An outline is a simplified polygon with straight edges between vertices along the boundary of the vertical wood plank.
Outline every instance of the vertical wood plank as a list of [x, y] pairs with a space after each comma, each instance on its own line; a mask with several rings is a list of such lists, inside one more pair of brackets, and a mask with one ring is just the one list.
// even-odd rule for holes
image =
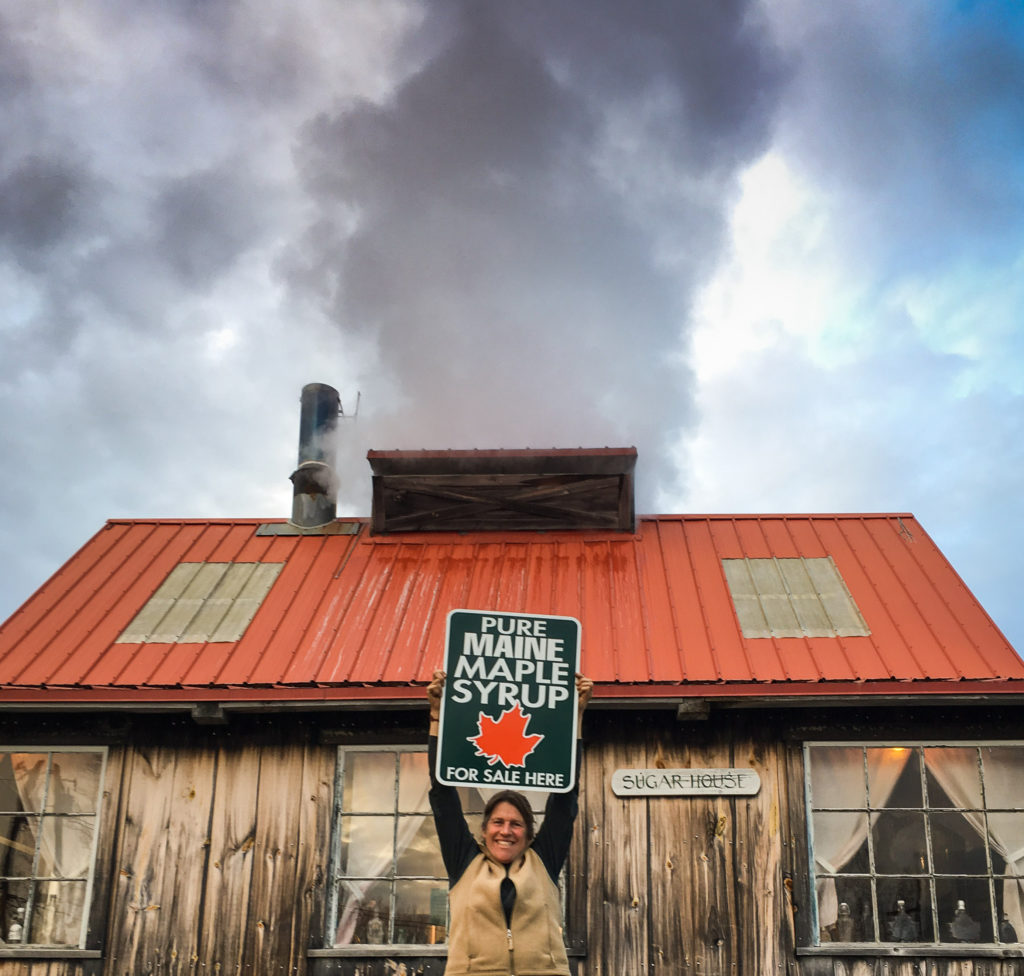
[[642, 735], [635, 731], [641, 722], [628, 729], [617, 729], [605, 736], [600, 761], [588, 766], [586, 786], [589, 818], [588, 861], [588, 929], [590, 944], [586, 972], [599, 976], [646, 973], [648, 964], [647, 802], [643, 800], [618, 798], [611, 792], [610, 781], [615, 768], [645, 766], [646, 750]]
[[[649, 800], [650, 840], [650, 972], [656, 976], [675, 976], [693, 971], [693, 951], [694, 929], [691, 912], [693, 875], [692, 804], [683, 797], [653, 797]], [[687, 768], [690, 764], [689, 738], [693, 736], [693, 725], [670, 727], [667, 720], [649, 747], [652, 768]]]
[[146, 746], [134, 749], [127, 759], [130, 764], [117, 889], [115, 893], [108, 972], [113, 976], [132, 976], [137, 973], [174, 974], [193, 972], [197, 957], [202, 891], [207, 859], [207, 832], [214, 787], [215, 757], [211, 751], [186, 744]]
[[257, 798], [260, 790], [261, 745], [252, 739], [240, 741], [232, 736], [225, 736], [217, 748], [217, 789], [210, 821], [210, 851], [201, 924], [203, 933], [199, 957], [200, 971], [225, 976], [242, 973], [243, 951], [249, 920], [249, 889], [252, 876], [255, 843]]
[[262, 756], [248, 925], [243, 957], [245, 974], [297, 973], [305, 970], [314, 892], [323, 886], [323, 867], [329, 840], [333, 752], [328, 748], [310, 746], [308, 729], [301, 738], [269, 748]]
[[[737, 951], [751, 973], [775, 973], [784, 970], [784, 958], [791, 958], [792, 949], [787, 918], [788, 912], [782, 880], [782, 832], [781, 828], [785, 775], [780, 766], [779, 750], [775, 745], [751, 738], [747, 735], [736, 735], [737, 745], [730, 765], [757, 770], [761, 780], [761, 789], [755, 796], [734, 798], [737, 856], [735, 860], [736, 888]], [[783, 956], [783, 939], [788, 953]]]
[[[727, 976], [735, 971], [737, 956], [737, 934], [734, 878], [735, 874], [734, 848], [735, 838], [734, 806], [728, 797], [693, 797], [685, 801], [690, 809], [692, 887], [693, 909], [691, 916], [694, 971], [702, 976]], [[720, 736], [713, 738], [703, 728], [691, 741], [688, 765], [694, 767], [719, 768], [731, 766], [729, 748]]]

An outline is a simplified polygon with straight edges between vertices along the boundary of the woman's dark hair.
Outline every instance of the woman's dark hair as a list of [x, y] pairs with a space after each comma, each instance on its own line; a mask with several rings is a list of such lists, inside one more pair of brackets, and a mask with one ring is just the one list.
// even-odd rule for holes
[[533, 841], [535, 830], [535, 822], [533, 813], [527, 798], [521, 793], [511, 790], [502, 790], [492, 796], [488, 801], [484, 809], [482, 823], [485, 828], [491, 816], [495, 807], [502, 802], [508, 803], [515, 807], [522, 817], [526, 830], [527, 840]]

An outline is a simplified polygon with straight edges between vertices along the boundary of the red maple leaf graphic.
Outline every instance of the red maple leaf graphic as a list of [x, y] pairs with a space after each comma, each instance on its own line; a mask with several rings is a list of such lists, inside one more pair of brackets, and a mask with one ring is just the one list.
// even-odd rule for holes
[[476, 746], [476, 755], [487, 757], [489, 766], [501, 761], [506, 768], [514, 766], [524, 767], [526, 758], [544, 738], [543, 734], [527, 735], [525, 731], [531, 717], [522, 711], [521, 705], [517, 702], [514, 706], [503, 712], [497, 719], [493, 719], [481, 712], [478, 717], [478, 735], [466, 738]]

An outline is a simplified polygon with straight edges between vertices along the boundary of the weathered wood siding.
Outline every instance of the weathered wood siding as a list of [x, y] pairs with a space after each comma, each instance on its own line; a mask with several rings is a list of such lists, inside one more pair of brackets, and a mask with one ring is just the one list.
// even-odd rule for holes
[[[807, 944], [809, 911], [800, 735], [787, 736], [783, 721], [749, 712], [721, 712], [704, 721], [680, 723], [667, 711], [594, 712], [587, 717], [580, 814], [567, 874], [570, 960], [578, 976], [1024, 976], [1024, 959], [804, 956], [796, 948]], [[336, 749], [324, 728], [329, 719], [275, 715], [210, 729], [185, 719], [131, 720], [120, 734], [108, 737], [109, 755], [94, 903], [91, 908], [88, 948], [101, 953], [98, 958], [38, 959], [0, 957], [0, 976], [323, 976], [384, 976], [397, 970], [386, 957], [308, 956], [309, 949], [322, 945]], [[753, 767], [761, 777], [757, 796], [616, 798], [610, 787], [616, 768], [709, 768]], [[422, 713], [386, 718], [365, 714], [343, 720], [345, 741], [422, 741]], [[75, 728], [69, 724], [48, 734], [18, 725], [26, 740], [68, 742]], [[443, 959], [405, 959], [408, 972], [440, 973]], [[961, 726], [982, 737], [986, 728]], [[836, 735], [831, 719], [821, 727]]]
[[[786, 738], [786, 722], [750, 712], [723, 713], [706, 722], [679, 723], [669, 711], [631, 714], [596, 713], [588, 717], [581, 814], [572, 857], [570, 902], [573, 943], [585, 943], [587, 955], [576, 963], [579, 976], [618, 976], [622, 974], [725, 976], [1024, 976], [1024, 960], [983, 958], [814, 956], [798, 954], [797, 946], [807, 944], [811, 894], [808, 882], [802, 757], [799, 737]], [[761, 779], [760, 793], [751, 797], [615, 797], [611, 790], [611, 775], [620, 768], [703, 768], [755, 768]]]
[[[585, 859], [588, 900], [586, 920], [587, 959], [580, 971], [598, 976], [628, 973], [674, 974], [691, 973], [707, 976], [784, 972], [792, 955], [793, 939], [783, 926], [784, 906], [781, 859], [785, 777], [775, 748], [743, 735], [718, 736], [708, 725], [684, 725], [656, 713], [647, 716], [596, 718], [586, 753], [581, 822], [573, 858]], [[753, 797], [615, 797], [610, 788], [612, 774], [619, 768], [723, 768], [748, 765], [758, 770], [762, 781], [761, 793]]]
[[334, 751], [317, 743], [314, 731], [284, 720], [269, 730], [183, 730], [177, 741], [131, 748], [126, 757], [122, 827], [118, 843], [116, 883], [112, 892], [106, 974], [120, 976], [131, 974], [273, 974], [305, 972], [311, 926], [323, 883], [333, 785]]

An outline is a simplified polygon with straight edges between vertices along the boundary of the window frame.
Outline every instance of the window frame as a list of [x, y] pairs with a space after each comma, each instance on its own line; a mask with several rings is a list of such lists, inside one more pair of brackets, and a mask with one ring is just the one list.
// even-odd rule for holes
[[[372, 752], [428, 754], [428, 744], [419, 742], [396, 742], [391, 740], [356, 743], [340, 743], [336, 745], [334, 782], [329, 829], [330, 840], [327, 867], [327, 889], [325, 893], [323, 917], [324, 922], [321, 948], [309, 950], [310, 957], [330, 957], [335, 956], [368, 957], [382, 956], [408, 958], [446, 956], [448, 949], [447, 940], [433, 944], [386, 942], [381, 944], [351, 943], [335, 945], [333, 941], [339, 921], [339, 882], [345, 877], [339, 870], [341, 861], [342, 819], [345, 815], [343, 799], [346, 754]], [[566, 934], [570, 935], [569, 919], [568, 861], [559, 880], [560, 897]], [[522, 791], [532, 804], [538, 830], [543, 821], [544, 813], [543, 804], [538, 806], [538, 797], [547, 798], [547, 791]], [[474, 823], [482, 816], [482, 810], [467, 809], [463, 788], [458, 788], [463, 798], [463, 815], [473, 835], [478, 837], [479, 825]], [[567, 938], [566, 947], [570, 956], [581, 954], [579, 945]], [[443, 882], [447, 901], [448, 879], [446, 874], [437, 879]], [[433, 813], [429, 809], [424, 815], [433, 825]], [[450, 907], [446, 903], [446, 927]], [[502, 786], [494, 785], [493, 791], [501, 790]], [[393, 874], [389, 880], [394, 881], [398, 876]], [[421, 876], [409, 877], [417, 881]]]
[[[1016, 957], [1024, 956], [1024, 933], [1018, 933], [1018, 942], [997, 942], [999, 921], [995, 888], [1006, 879], [994, 871], [988, 829], [982, 838], [986, 861], [986, 872], [956, 874], [937, 870], [931, 843], [931, 814], [956, 812], [962, 816], [974, 807], [932, 805], [924, 789], [927, 776], [923, 749], [971, 748], [975, 749], [1015, 747], [1024, 750], [1024, 739], [970, 738], [952, 740], [912, 738], [895, 735], [877, 739], [806, 739], [799, 744], [802, 763], [802, 807], [805, 863], [802, 873], [809, 910], [805, 916], [807, 929], [797, 948], [798, 955], [823, 955], [872, 956], [897, 954], [903, 956], [973, 956]], [[872, 891], [873, 926], [880, 936], [877, 941], [851, 942], [828, 942], [821, 939], [818, 898], [816, 884], [819, 879], [814, 844], [814, 813], [832, 810], [863, 810], [866, 817], [888, 808], [884, 806], [872, 807], [866, 794], [864, 807], [815, 807], [813, 802], [810, 752], [823, 746], [861, 749], [866, 764], [865, 749], [907, 748], [917, 750], [921, 760], [920, 774], [922, 783], [921, 807], [890, 808], [921, 811], [927, 838], [929, 864], [918, 876], [928, 884], [932, 937], [929, 941], [899, 942], [884, 938], [876, 887], [878, 879], [899, 876], [876, 870], [872, 859], [867, 872], [849, 872], [864, 877]], [[942, 940], [941, 933], [947, 920], [939, 918], [935, 882], [959, 878], [984, 878], [988, 886], [992, 924], [992, 941], [968, 943]], [[1005, 811], [1005, 807], [990, 808], [986, 802], [984, 765], [979, 762], [980, 809], [986, 818], [992, 810]], [[823, 877], [836, 877], [843, 871], [823, 872]]]
[[[341, 855], [341, 822], [345, 815], [343, 803], [345, 760], [347, 754], [372, 752], [401, 754], [412, 753], [427, 754], [427, 745], [419, 743], [376, 742], [361, 744], [345, 744], [336, 746], [335, 773], [330, 830], [330, 845], [328, 867], [328, 889], [326, 894], [323, 950], [337, 955], [373, 955], [382, 953], [420, 956], [447, 955], [447, 942], [432, 944], [385, 942], [379, 945], [363, 943], [335, 944], [333, 940], [338, 925], [339, 885], [344, 876], [340, 871]], [[397, 810], [393, 809], [390, 816], [397, 821]], [[436, 879], [443, 881], [447, 890], [447, 877]], [[423, 816], [433, 818], [429, 809]], [[393, 883], [398, 877], [392, 873], [390, 879]], [[412, 880], [421, 880], [420, 875]]]
[[[89, 817], [93, 820], [93, 831], [78, 938], [74, 944], [20, 942], [16, 943], [6, 942], [2, 947], [2, 957], [38, 957], [43, 958], [78, 957], [98, 957], [102, 954], [94, 948], [101, 940], [89, 936], [94, 932], [95, 914], [101, 899], [96, 896], [103, 888], [102, 869], [100, 861], [101, 837], [108, 826], [105, 822], [110, 810], [109, 802], [111, 765], [110, 748], [105, 744], [67, 745], [60, 742], [13, 744], [8, 741], [0, 744], [0, 755], [19, 753], [38, 753], [47, 756], [47, 773], [52, 767], [52, 758], [55, 754], [84, 753], [98, 754], [100, 758], [95, 812], [74, 816]], [[42, 877], [34, 873], [23, 877], [5, 877], [4, 880], [23, 880], [34, 886]], [[26, 932], [31, 931], [32, 915], [27, 913], [22, 923]], [[37, 837], [34, 858], [38, 857], [38, 847], [41, 842]]]

